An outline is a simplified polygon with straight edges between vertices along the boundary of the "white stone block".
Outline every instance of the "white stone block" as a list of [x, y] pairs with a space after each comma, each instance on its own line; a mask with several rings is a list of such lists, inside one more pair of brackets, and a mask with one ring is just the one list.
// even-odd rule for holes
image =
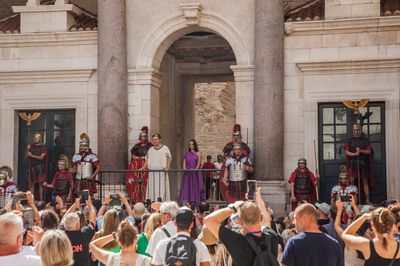
[[359, 60], [374, 59], [378, 58], [378, 47], [376, 46], [364, 46], [360, 47], [347, 47], [339, 48], [340, 59], [343, 60]]
[[372, 0], [340, 0], [340, 4], [343, 5], [353, 5], [362, 4], [371, 3], [374, 1]]
[[314, 62], [327, 61], [337, 61], [339, 58], [339, 48], [314, 48], [310, 49], [310, 61]]
[[321, 35], [303, 35], [301, 36], [286, 36], [284, 40], [284, 45], [285, 49], [302, 48], [310, 48], [321, 47], [322, 43], [322, 39]]
[[396, 44], [397, 42], [397, 32], [395, 31], [383, 31], [379, 32], [369, 32], [357, 33], [357, 46], [373, 45], [392, 44]]
[[330, 34], [328, 35], [323, 35], [322, 38], [322, 47], [341, 47], [356, 46], [357, 40], [357, 35], [355, 34]]
[[325, 8], [325, 19], [329, 19], [328, 20], [332, 19], [345, 18], [350, 18], [351, 16], [351, 9], [349, 6], [333, 5], [327, 5]]
[[304, 107], [303, 103], [302, 103], [296, 102], [298, 103], [294, 103], [286, 104], [284, 106], [284, 111], [285, 117], [303, 117]]
[[286, 49], [284, 52], [285, 63], [292, 63], [309, 62], [310, 60], [310, 49]]
[[388, 45], [387, 48], [387, 58], [399, 58], [400, 52], [400, 44], [396, 45]]
[[372, 3], [364, 4], [352, 5], [351, 8], [351, 16], [354, 17], [379, 17], [380, 15], [380, 4], [379, 2], [376, 2]]

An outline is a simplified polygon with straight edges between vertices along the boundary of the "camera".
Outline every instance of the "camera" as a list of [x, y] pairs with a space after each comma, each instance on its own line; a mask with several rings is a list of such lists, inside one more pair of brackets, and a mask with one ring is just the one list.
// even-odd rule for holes
[[351, 202], [351, 195], [341, 195], [340, 198], [342, 202]]
[[112, 194], [111, 195], [111, 199], [110, 204], [109, 202], [110, 207], [115, 206], [121, 206], [121, 204], [120, 195], [116, 193]]
[[22, 215], [24, 230], [28, 230], [32, 228], [34, 225], [34, 214], [33, 209], [29, 208], [27, 208], [22, 211]]

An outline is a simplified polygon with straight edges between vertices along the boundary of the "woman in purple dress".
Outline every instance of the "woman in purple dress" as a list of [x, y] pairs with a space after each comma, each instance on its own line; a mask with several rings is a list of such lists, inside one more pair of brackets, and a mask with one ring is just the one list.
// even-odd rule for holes
[[[185, 171], [182, 180], [181, 189], [179, 198], [179, 202], [184, 204], [190, 202], [195, 202], [197, 206], [203, 198], [203, 181], [202, 176], [200, 172], [190, 171]], [[183, 165], [183, 169], [187, 170], [192, 169], [200, 169], [202, 156], [198, 149], [197, 143], [193, 138], [189, 142], [189, 149], [184, 155]]]

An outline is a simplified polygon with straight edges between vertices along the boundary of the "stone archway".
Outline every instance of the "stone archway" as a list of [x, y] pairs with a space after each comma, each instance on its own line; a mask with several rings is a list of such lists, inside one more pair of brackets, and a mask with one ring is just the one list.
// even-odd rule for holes
[[[222, 18], [214, 14], [207, 12], [198, 12], [196, 17], [191, 16], [184, 12], [184, 14], [178, 14], [169, 18], [159, 25], [156, 30], [149, 35], [140, 51], [135, 69], [128, 69], [128, 97], [129, 123], [128, 136], [136, 136], [138, 132], [143, 125], [149, 125], [151, 132], [158, 132], [160, 128], [160, 112], [159, 105], [161, 82], [160, 64], [166, 52], [173, 43], [180, 38], [190, 33], [202, 31], [214, 33], [224, 38], [231, 46], [236, 58], [236, 64], [230, 67], [233, 72], [236, 92], [236, 111], [235, 109], [236, 122], [249, 129], [246, 137], [250, 146], [254, 144], [253, 119], [254, 89], [254, 68], [252, 64], [252, 57], [249, 49], [241, 38], [239, 33], [228, 23]], [[129, 147], [133, 145], [136, 139], [129, 139]], [[251, 108], [244, 108], [247, 106]]]

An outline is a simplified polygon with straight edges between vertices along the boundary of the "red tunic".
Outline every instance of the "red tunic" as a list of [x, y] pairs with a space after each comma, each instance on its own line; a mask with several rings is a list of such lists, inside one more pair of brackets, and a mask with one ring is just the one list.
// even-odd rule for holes
[[[205, 162], [204, 163], [202, 169], [209, 170], [211, 170], [216, 169], [216, 168], [213, 162], [209, 162], [207, 161]], [[215, 172], [213, 171], [208, 171], [204, 173], [204, 176], [208, 179], [214, 178]]]

